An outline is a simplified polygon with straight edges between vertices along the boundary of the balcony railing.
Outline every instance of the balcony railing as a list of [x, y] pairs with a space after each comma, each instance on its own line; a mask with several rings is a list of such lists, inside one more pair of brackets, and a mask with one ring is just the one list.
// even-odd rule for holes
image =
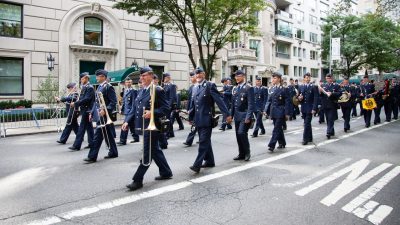
[[253, 60], [257, 60], [256, 54], [256, 50], [245, 48], [235, 48], [233, 49], [229, 49], [228, 52], [228, 59], [240, 59], [240, 58], [244, 59]]
[[287, 31], [277, 30], [275, 31], [275, 35], [284, 36], [284, 37], [293, 38], [293, 35], [291, 31]]
[[287, 18], [292, 19], [293, 17], [293, 15], [292, 14], [285, 11], [283, 11], [279, 9], [277, 11], [277, 15], [278, 17], [281, 16], [285, 18]]
[[286, 53], [276, 52], [276, 57], [281, 58], [290, 59], [290, 54]]

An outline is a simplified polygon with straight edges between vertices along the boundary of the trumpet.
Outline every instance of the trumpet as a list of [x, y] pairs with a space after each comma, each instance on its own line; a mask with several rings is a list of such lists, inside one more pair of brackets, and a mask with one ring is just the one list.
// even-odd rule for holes
[[143, 139], [143, 147], [141, 164], [144, 166], [150, 166], [152, 161], [152, 131], [159, 131], [155, 124], [155, 119], [154, 112], [156, 93], [156, 86], [155, 84], [151, 84], [150, 88], [149, 86], [151, 92], [150, 93], [151, 97], [150, 102], [151, 102], [150, 111], [151, 115], [150, 117], [150, 121], [146, 129], [144, 129], [145, 119], [144, 115], [145, 113], [145, 107], [143, 107], [143, 115], [142, 120], [143, 126], [142, 126], [145, 131], [149, 131], [149, 154], [147, 163], [143, 162], [145, 161], [145, 151], [144, 136]]

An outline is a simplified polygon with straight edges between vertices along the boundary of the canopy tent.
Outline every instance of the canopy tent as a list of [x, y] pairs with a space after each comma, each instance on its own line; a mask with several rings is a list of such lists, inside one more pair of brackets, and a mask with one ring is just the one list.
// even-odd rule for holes
[[[125, 80], [128, 76], [132, 79], [134, 79], [134, 83], [137, 83], [134, 78], [139, 76], [134, 76], [139, 74], [138, 72], [138, 68], [136, 67], [128, 67], [126, 68], [121, 70], [113, 71], [109, 71], [107, 76], [109, 80], [110, 83], [115, 84], [120, 83], [120, 82]], [[96, 77], [96, 75], [90, 75], [90, 83], [93, 84], [97, 84]]]

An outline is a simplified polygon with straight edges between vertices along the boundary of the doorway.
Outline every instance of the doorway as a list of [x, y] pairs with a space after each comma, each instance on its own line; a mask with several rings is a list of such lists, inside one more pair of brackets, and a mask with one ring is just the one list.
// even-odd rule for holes
[[95, 74], [95, 71], [99, 69], [104, 69], [105, 67], [105, 62], [89, 61], [80, 61], [80, 69], [79, 73], [87, 72], [91, 75]]

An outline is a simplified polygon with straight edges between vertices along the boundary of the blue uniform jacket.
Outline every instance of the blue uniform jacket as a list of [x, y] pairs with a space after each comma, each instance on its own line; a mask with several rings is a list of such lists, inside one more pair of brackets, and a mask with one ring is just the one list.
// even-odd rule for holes
[[193, 93], [193, 89], [195, 86], [196, 85], [191, 85], [188, 90], [188, 101], [186, 109], [189, 113], [189, 111], [191, 107], [192, 97]]
[[301, 102], [300, 100], [301, 108], [301, 112], [304, 113], [311, 113], [312, 110], [316, 111], [318, 107], [318, 101], [319, 95], [318, 91], [317, 86], [310, 84], [301, 84], [303, 85], [299, 85], [299, 96], [300, 94], [303, 96], [303, 100]]
[[134, 105], [134, 101], [137, 96], [138, 91], [134, 89], [130, 89], [129, 91], [125, 92], [124, 92], [122, 108], [121, 110], [122, 114], [127, 115], [133, 109]]
[[320, 94], [321, 98], [321, 102], [323, 110], [324, 109], [334, 109], [338, 107], [337, 102], [338, 98], [340, 97], [342, 93], [341, 89], [339, 85], [334, 83], [330, 83], [332, 84], [326, 84], [322, 85], [322, 87], [326, 92], [330, 92], [332, 93], [329, 98], [326, 94], [325, 94], [321, 92]]
[[[124, 122], [128, 122], [132, 119], [134, 119], [135, 127], [136, 129], [141, 130], [143, 129], [143, 107], [146, 110], [150, 110], [151, 104], [151, 100], [150, 102], [151, 96], [151, 87], [139, 90], [138, 94], [134, 101], [134, 107], [128, 115], [126, 115]], [[154, 112], [155, 123], [159, 130], [160, 129], [161, 119], [162, 117], [167, 116], [170, 110], [166, 97], [164, 89], [157, 85], [155, 93]], [[150, 119], [144, 119], [145, 128], [149, 125]]]
[[[72, 93], [68, 95], [69, 96], [63, 97], [61, 98], [60, 101], [66, 103], [66, 112], [69, 112], [70, 107], [70, 103], [73, 102], [75, 102], [76, 101], [78, 97], [78, 93]], [[73, 108], [77, 108], [76, 106]]]
[[227, 108], [220, 94], [217, 89], [215, 84], [207, 81], [200, 84], [193, 87], [193, 91], [189, 113], [189, 120], [194, 122], [195, 126], [199, 128], [204, 127], [212, 127], [212, 120], [214, 108], [214, 103], [216, 103], [222, 113], [228, 116], [230, 116], [229, 110]]
[[232, 92], [232, 101], [231, 114], [234, 118], [235, 121], [239, 121], [248, 120], [253, 118], [253, 114], [255, 111], [255, 102], [254, 91], [253, 87], [248, 84], [244, 84], [240, 90], [238, 90], [238, 86], [234, 87]]
[[290, 95], [288, 89], [282, 86], [275, 86], [270, 88], [267, 102], [265, 106], [264, 112], [265, 112], [273, 119], [279, 118], [283, 118], [290, 115], [290, 111], [291, 101]]
[[80, 107], [81, 114], [91, 111], [93, 107], [95, 99], [95, 91], [92, 85], [88, 84], [87, 84], [82, 87], [79, 100], [74, 103], [75, 105], [75, 107]]
[[231, 107], [232, 101], [232, 92], [233, 86], [231, 85], [224, 85], [223, 88], [223, 100], [228, 109], [232, 108]]
[[255, 104], [255, 111], [263, 111], [265, 107], [265, 105], [268, 99], [268, 90], [267, 88], [263, 86], [259, 87], [255, 86], [254, 88]]
[[177, 93], [177, 86], [175, 84], [171, 83], [166, 83], [163, 88], [164, 88], [165, 93], [167, 101], [168, 101], [169, 107], [171, 110], [175, 109], [176, 105]]
[[[111, 114], [116, 111], [117, 99], [116, 93], [114, 88], [111, 84], [107, 83], [106, 82], [103, 86], [99, 86], [97, 90], [96, 96], [96, 98], [99, 97], [97, 93], [102, 92], [107, 111], [111, 118]], [[92, 109], [93, 120], [95, 121], [99, 121], [99, 117], [98, 110], [99, 108], [100, 110], [99, 99], [97, 99], [94, 105]]]

